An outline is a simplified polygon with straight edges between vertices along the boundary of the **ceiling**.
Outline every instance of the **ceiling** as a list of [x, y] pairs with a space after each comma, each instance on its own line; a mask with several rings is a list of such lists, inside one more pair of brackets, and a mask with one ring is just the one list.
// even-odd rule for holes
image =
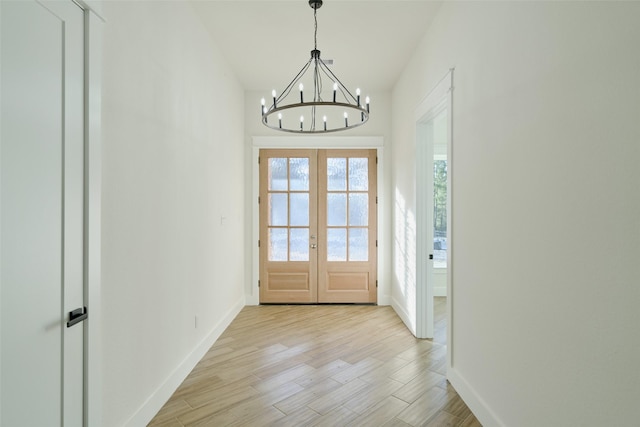
[[[322, 60], [333, 59], [335, 64], [331, 68], [345, 85], [362, 87], [363, 92], [387, 90], [392, 88], [433, 19], [442, 2], [423, 0], [324, 0], [324, 4], [317, 12], [318, 26], [317, 41]], [[261, 90], [280, 89], [287, 85], [309, 59], [313, 44], [314, 27], [313, 10], [306, 0], [204, 0], [193, 0], [192, 4], [246, 90]]]

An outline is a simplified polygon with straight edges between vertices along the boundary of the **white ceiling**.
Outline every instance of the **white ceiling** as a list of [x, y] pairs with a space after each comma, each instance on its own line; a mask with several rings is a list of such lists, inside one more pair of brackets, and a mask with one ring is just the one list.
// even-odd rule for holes
[[[334, 64], [331, 69], [345, 85], [361, 87], [365, 92], [391, 89], [430, 24], [442, 2], [425, 0], [324, 0], [323, 5], [317, 12], [318, 24], [318, 48], [323, 59], [334, 59]], [[313, 10], [306, 0], [199, 0], [192, 3], [246, 90], [280, 89], [290, 82], [308, 60], [313, 47], [313, 33], [314, 29]]]

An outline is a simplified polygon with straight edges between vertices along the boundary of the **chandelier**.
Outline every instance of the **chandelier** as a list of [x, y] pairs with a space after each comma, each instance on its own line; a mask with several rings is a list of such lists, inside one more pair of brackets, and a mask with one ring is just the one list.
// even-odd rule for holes
[[[311, 52], [311, 57], [294, 78], [278, 96], [276, 90], [272, 90], [272, 101], [268, 105], [263, 97], [261, 103], [262, 123], [269, 128], [287, 132], [311, 134], [333, 132], [354, 128], [363, 125], [368, 119], [370, 98], [366, 97], [364, 106], [361, 102], [360, 89], [356, 89], [356, 97], [349, 91], [328, 67], [326, 62], [320, 58], [320, 52], [317, 48], [317, 11], [323, 4], [323, 0], [309, 0], [309, 5], [314, 11], [314, 48]], [[327, 99], [322, 98], [324, 79], [328, 79], [333, 90]], [[305, 94], [305, 82], [310, 90]], [[300, 92], [294, 91], [296, 85]]]

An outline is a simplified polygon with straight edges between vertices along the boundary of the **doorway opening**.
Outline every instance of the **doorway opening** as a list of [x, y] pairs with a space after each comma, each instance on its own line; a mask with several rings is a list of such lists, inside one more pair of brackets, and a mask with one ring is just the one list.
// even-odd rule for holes
[[416, 337], [433, 339], [436, 329], [434, 303], [436, 297], [440, 307], [446, 306], [446, 337], [438, 337], [448, 343], [448, 367], [451, 359], [452, 309], [452, 276], [451, 272], [452, 256], [451, 202], [452, 190], [452, 104], [453, 70], [451, 70], [428, 95], [418, 109], [416, 115], [416, 141], [417, 163], [416, 167], [417, 215], [417, 236]]

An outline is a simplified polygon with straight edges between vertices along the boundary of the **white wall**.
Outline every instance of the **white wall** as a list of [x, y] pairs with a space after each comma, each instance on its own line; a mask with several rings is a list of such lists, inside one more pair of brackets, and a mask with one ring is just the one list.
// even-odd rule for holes
[[[392, 191], [398, 196], [393, 238], [412, 250], [415, 209], [415, 107], [451, 66], [455, 67], [453, 107], [453, 289], [453, 364], [449, 378], [484, 425], [527, 426], [628, 426], [637, 424], [640, 413], [637, 398], [640, 394], [640, 313], [640, 262], [640, 72], [640, 2], [445, 2], [393, 92], [393, 116]], [[408, 307], [415, 292], [414, 263], [405, 270], [396, 262], [392, 294]], [[396, 249], [393, 259], [403, 261], [404, 253]]]
[[[391, 163], [390, 158], [391, 112], [391, 95], [388, 90], [365, 92], [371, 98], [371, 116], [365, 125], [340, 133], [329, 133], [327, 137], [358, 137], [371, 136], [384, 138], [384, 156], [379, 169], [387, 180], [382, 183], [384, 196], [380, 198], [381, 202], [378, 207], [378, 214], [384, 218], [381, 229], [378, 230], [379, 245], [378, 252], [379, 273], [378, 278], [381, 297], [379, 304], [389, 304], [390, 298], [390, 259], [391, 253], [390, 242], [391, 228], [389, 219], [391, 218], [390, 203], [391, 198], [389, 183], [390, 169]], [[272, 87], [260, 92], [250, 91], [245, 92], [245, 161], [247, 165], [254, 166], [256, 162], [253, 157], [252, 138], [258, 136], [280, 137], [284, 139], [289, 138], [298, 138], [299, 134], [289, 134], [267, 128], [261, 123], [260, 106], [261, 98], [269, 98]], [[247, 232], [246, 239], [246, 271], [250, 272], [257, 268], [257, 251], [254, 251], [256, 243], [251, 234]], [[248, 166], [245, 172], [246, 191], [246, 205], [251, 207], [248, 211], [254, 208], [257, 201], [253, 196], [252, 189], [252, 168]], [[254, 305], [258, 301], [257, 290], [257, 284], [248, 275], [246, 284], [247, 302]], [[257, 223], [257, 219], [248, 214], [245, 220], [245, 230], [252, 230]], [[288, 76], [283, 73], [283, 82], [274, 82], [274, 85], [286, 85]], [[323, 138], [314, 134], [313, 138]]]
[[244, 91], [189, 5], [181, 2], [104, 2], [104, 12], [107, 22], [104, 29], [102, 257], [103, 359], [103, 426], [145, 425], [244, 304]]

